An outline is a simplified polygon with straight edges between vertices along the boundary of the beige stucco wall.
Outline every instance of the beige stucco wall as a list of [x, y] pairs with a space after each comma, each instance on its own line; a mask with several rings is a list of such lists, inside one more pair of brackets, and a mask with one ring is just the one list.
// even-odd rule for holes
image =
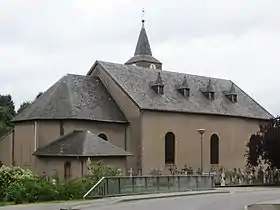
[[91, 74], [93, 76], [98, 76], [113, 98], [119, 106], [121, 110], [129, 121], [129, 125], [127, 129], [127, 150], [135, 156], [128, 157], [128, 167], [133, 168], [135, 172], [139, 166], [141, 168], [141, 113], [135, 103], [131, 100], [114, 80], [110, 76], [103, 68], [98, 65], [97, 64]]
[[143, 172], [147, 173], [151, 170], [157, 168], [163, 169], [166, 168], [164, 156], [165, 146], [165, 134], [172, 131], [175, 135], [176, 146], [175, 147], [175, 163], [178, 168], [182, 168], [186, 164], [195, 168], [200, 167], [200, 136], [197, 131], [197, 129], [202, 128], [206, 129], [206, 133], [204, 134], [203, 149], [203, 161], [204, 169], [210, 169], [210, 138], [212, 134], [217, 134], [219, 137], [219, 165], [231, 169], [235, 167], [239, 168], [244, 168], [245, 164], [245, 160], [244, 156], [246, 143], [249, 139], [251, 134], [256, 132], [259, 127], [259, 121], [239, 118], [218, 116], [182, 114], [178, 113], [156, 112], [147, 112], [149, 111], [143, 113], [142, 124], [142, 146], [143, 158], [142, 162]]
[[[16, 165], [34, 170], [35, 172], [40, 173], [44, 170], [44, 165], [36, 156], [32, 155], [35, 151], [35, 148], [41, 147], [46, 145], [50, 143], [60, 137], [60, 122], [57, 120], [42, 120], [38, 121], [28, 121], [15, 124], [15, 161]], [[63, 122], [64, 134], [68, 133], [74, 130], [89, 130], [95, 134], [104, 133], [108, 136], [108, 141], [122, 148], [125, 148], [125, 134], [126, 124], [114, 124], [97, 122], [80, 120], [64, 120]], [[4, 144], [1, 142], [2, 147], [4, 148]], [[73, 164], [75, 165], [75, 161]]]
[[[126, 124], [108, 123], [97, 122], [85, 120], [62, 120], [63, 125], [64, 133], [65, 134], [69, 133], [75, 130], [88, 130], [97, 135], [103, 133], [107, 135], [108, 141], [122, 148], [125, 148], [125, 136]], [[38, 147], [44, 146], [50, 143], [60, 137], [60, 122], [57, 120], [41, 120], [37, 122], [38, 143]]]
[[33, 157], [32, 154], [34, 152], [35, 144], [34, 131], [35, 125], [34, 127], [34, 122], [30, 121], [28, 122], [17, 123], [14, 129], [14, 154], [15, 164], [24, 168], [34, 169], [35, 163], [34, 155]]
[[7, 166], [11, 166], [12, 164], [12, 144], [13, 132], [10, 133], [4, 137], [0, 139], [0, 160], [3, 164]]
[[[62, 157], [41, 157], [39, 158], [40, 164], [40, 169], [41, 173], [44, 172], [51, 178], [55, 175], [57, 175], [60, 181], [64, 181], [64, 165], [67, 161], [71, 163], [71, 179], [79, 178], [84, 176], [88, 174], [87, 165], [87, 158], [85, 157], [66, 157], [68, 158]], [[102, 160], [105, 164], [109, 166], [118, 168], [122, 170], [122, 171], [126, 171], [127, 170], [126, 165], [126, 161], [125, 157], [105, 157], [107, 158], [102, 158]], [[101, 160], [101, 158], [93, 157], [91, 159], [93, 163], [94, 162]]]
[[65, 134], [70, 132], [74, 130], [88, 130], [97, 135], [101, 133], [105, 133], [108, 138], [108, 141], [113, 144], [122, 148], [125, 149], [126, 145], [125, 134], [127, 125], [126, 124], [108, 123], [100, 123], [89, 121], [80, 121], [68, 120], [63, 122], [64, 126], [64, 130]]

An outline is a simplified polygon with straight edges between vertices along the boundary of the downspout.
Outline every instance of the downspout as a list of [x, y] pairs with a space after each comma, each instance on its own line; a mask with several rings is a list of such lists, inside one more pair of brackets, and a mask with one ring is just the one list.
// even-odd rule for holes
[[15, 142], [14, 144], [15, 140], [15, 129], [13, 129], [12, 134], [12, 163], [11, 161], [12, 166], [15, 166], [15, 156], [14, 158], [15, 154]]
[[124, 144], [125, 149], [124, 147], [125, 151], [127, 151], [127, 136], [128, 128], [127, 130], [128, 126], [126, 126], [125, 129]]
[[37, 124], [38, 126], [37, 121], [35, 121], [34, 126], [34, 151], [36, 152], [38, 145], [38, 141], [37, 143], [38, 140], [37, 135], [38, 137], [37, 130]]
[[84, 163], [83, 160], [85, 159], [80, 157], [81, 165], [81, 177], [84, 178]]

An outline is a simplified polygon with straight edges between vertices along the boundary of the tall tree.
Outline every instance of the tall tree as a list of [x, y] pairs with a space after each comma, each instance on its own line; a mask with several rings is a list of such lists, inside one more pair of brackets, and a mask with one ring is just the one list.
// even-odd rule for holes
[[11, 95], [0, 95], [0, 137], [4, 135], [11, 129], [12, 129], [13, 125], [11, 121], [15, 115], [16, 114], [15, 109], [14, 103], [12, 99]]
[[31, 104], [33, 103], [31, 102], [27, 101], [22, 103], [17, 111], [17, 115], [18, 114], [27, 107]]
[[13, 125], [12, 125], [11, 121], [13, 117], [9, 111], [10, 110], [6, 107], [0, 107], [0, 137], [1, 137], [7, 133], [11, 128], [12, 130]]
[[15, 107], [14, 103], [12, 99], [12, 97], [9, 93], [8, 95], [0, 95], [0, 107], [5, 107], [9, 109], [7, 111], [13, 116], [15, 116], [16, 112], [15, 111]]
[[276, 168], [280, 169], [280, 157], [279, 153], [280, 149], [280, 117], [276, 117], [278, 118], [271, 119], [266, 125], [262, 125], [261, 124], [260, 129], [257, 133], [252, 135], [247, 145], [247, 149], [245, 154], [248, 166], [254, 166], [258, 165], [262, 162], [267, 164], [272, 167], [276, 167]]

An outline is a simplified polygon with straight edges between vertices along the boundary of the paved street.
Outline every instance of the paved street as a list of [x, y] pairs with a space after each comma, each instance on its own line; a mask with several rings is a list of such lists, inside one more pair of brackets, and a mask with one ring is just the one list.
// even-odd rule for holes
[[[82, 203], [91, 203], [91, 205], [81, 205], [79, 206], [81, 210], [96, 210], [94, 209], [103, 210], [156, 210], [154, 209], [163, 210], [175, 210], [179, 209], [196, 210], [224, 210], [226, 206], [226, 210], [243, 210], [244, 206], [250, 204], [269, 201], [270, 200], [275, 200], [280, 198], [280, 188], [256, 188], [228, 188], [231, 192], [229, 193], [200, 195], [180, 197], [164, 198], [159, 199], [145, 200], [126, 202], [116, 202], [117, 198], [113, 198], [105, 199], [98, 201], [86, 201]], [[9, 206], [0, 208], [0, 210], [58, 210], [63, 207], [69, 206], [69, 202], [68, 204], [40, 204], [17, 206]]]
[[148, 200], [133, 202], [124, 203], [120, 203], [109, 206], [98, 207], [98, 210], [144, 210], [153, 210], [157, 209], [164, 210], [178, 210], [176, 209], [199, 210], [243, 210], [245, 205], [255, 203], [262, 202], [270, 200], [274, 200], [280, 198], [280, 189], [272, 188], [237, 188], [233, 190], [232, 188], [233, 192], [225, 194], [214, 194], [191, 196], [172, 198], [168, 198], [152, 200]]

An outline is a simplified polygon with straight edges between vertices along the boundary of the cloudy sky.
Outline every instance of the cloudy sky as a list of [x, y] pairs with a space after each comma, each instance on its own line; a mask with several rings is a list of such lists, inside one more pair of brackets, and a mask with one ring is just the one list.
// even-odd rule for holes
[[280, 69], [280, 0], [176, 0], [170, 1], [162, 0], [25, 0], [0, 0], [0, 75], [1, 81], [0, 94], [11, 93], [17, 106], [23, 101], [32, 100], [40, 91], [44, 91], [66, 73], [86, 74], [95, 60], [100, 60], [124, 63], [133, 55], [141, 24], [141, 9], [145, 8], [146, 29], [151, 43], [153, 55], [163, 62], [163, 66], [166, 70], [231, 79], [240, 87], [275, 115], [280, 113], [280, 87], [279, 83]]

